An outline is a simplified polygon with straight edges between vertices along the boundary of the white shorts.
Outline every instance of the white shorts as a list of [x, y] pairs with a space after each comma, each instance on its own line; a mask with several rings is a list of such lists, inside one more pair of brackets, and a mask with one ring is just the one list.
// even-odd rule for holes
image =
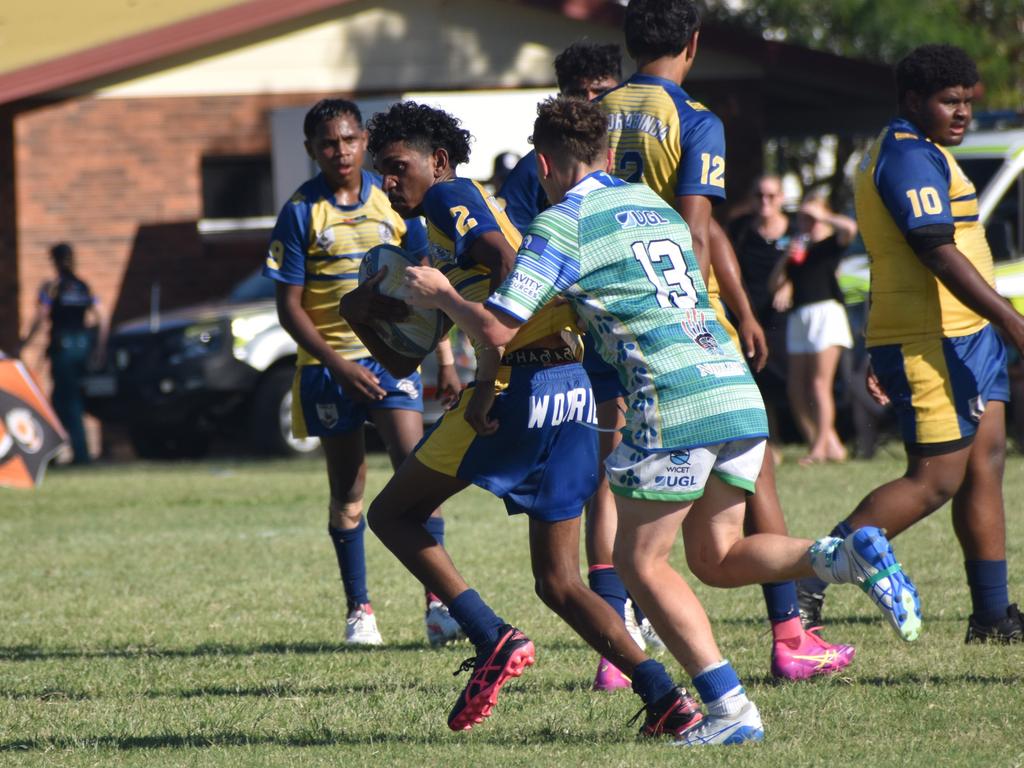
[[708, 479], [712, 473], [728, 484], [752, 493], [762, 465], [766, 444], [764, 438], [757, 437], [697, 448], [645, 453], [622, 443], [606, 458], [605, 467], [612, 491], [616, 494], [633, 498], [661, 501], [690, 501], [701, 497]]
[[852, 348], [853, 342], [845, 307], [837, 301], [831, 299], [806, 305], [793, 309], [788, 316], [786, 340], [788, 354], [815, 354], [833, 346]]

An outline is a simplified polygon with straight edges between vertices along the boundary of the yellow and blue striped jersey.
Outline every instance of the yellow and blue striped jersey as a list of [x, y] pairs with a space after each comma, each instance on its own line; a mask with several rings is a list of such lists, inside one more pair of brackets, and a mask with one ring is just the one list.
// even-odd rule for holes
[[870, 310], [867, 331], [868, 345], [875, 346], [943, 337], [959, 337], [977, 333], [988, 321], [962, 304], [917, 257], [904, 237], [908, 231], [936, 224], [953, 224], [956, 246], [991, 286], [994, 282], [992, 257], [978, 213], [977, 190], [958, 165], [949, 151], [924, 137], [916, 126], [901, 117], [887, 125], [859, 163], [855, 177], [855, 196], [858, 224], [871, 261]]
[[[637, 73], [620, 85], [595, 99], [609, 115], [609, 143], [614, 155], [612, 174], [629, 182], [642, 182], [655, 191], [665, 202], [674, 208], [676, 196], [706, 195], [714, 203], [725, 199], [725, 136], [721, 120], [698, 101], [692, 99], [680, 85], [660, 77]], [[720, 320], [726, 320], [718, 298], [719, 290], [717, 280], [712, 271], [707, 284], [709, 296]]]
[[[523, 238], [493, 197], [478, 183], [468, 179], [454, 178], [435, 184], [429, 188], [423, 202], [432, 265], [443, 272], [461, 296], [470, 301], [483, 303], [490, 294], [490, 269], [473, 261], [469, 254], [472, 244], [486, 232], [499, 231], [514, 251], [518, 250]], [[522, 326], [505, 349], [508, 353], [529, 345], [547, 336], [570, 330], [577, 349], [581, 347], [576, 330], [576, 314], [565, 301], [555, 301], [544, 307]], [[499, 379], [505, 378], [500, 370]]]
[[614, 153], [613, 174], [629, 182], [643, 182], [652, 189], [668, 204], [673, 206], [678, 196], [701, 195], [717, 200], [725, 198], [725, 145], [724, 130], [720, 119], [699, 102], [692, 99], [678, 84], [663, 78], [639, 73], [596, 99], [609, 116], [609, 144]]
[[[360, 262], [367, 250], [380, 243], [401, 243], [411, 254], [426, 254], [426, 236], [424, 226], [419, 219], [404, 220], [393, 210], [385, 193], [381, 190], [379, 177], [362, 170], [362, 184], [358, 203], [350, 206], [339, 206], [321, 173], [303, 184], [283, 207], [273, 231], [263, 274], [279, 282], [304, 286], [302, 305], [327, 343], [345, 359], [368, 358], [369, 352], [338, 311], [339, 299], [357, 286]], [[299, 347], [297, 365], [310, 365], [318, 362], [310, 353]]]

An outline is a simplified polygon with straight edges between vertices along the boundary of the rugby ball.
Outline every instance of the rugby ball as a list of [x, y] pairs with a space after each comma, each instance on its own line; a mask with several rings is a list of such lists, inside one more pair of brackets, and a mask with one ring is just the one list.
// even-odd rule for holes
[[[372, 321], [372, 327], [386, 344], [395, 351], [409, 358], [422, 358], [435, 349], [445, 332], [445, 316], [440, 310], [419, 308], [410, 305], [408, 318], [400, 322], [391, 322], [379, 319]], [[401, 300], [405, 298], [403, 287], [405, 269], [409, 266], [421, 266], [421, 260], [396, 245], [380, 244], [370, 249], [365, 255], [360, 265], [359, 280], [360, 285], [386, 265], [388, 269], [387, 276], [376, 286], [380, 293]]]

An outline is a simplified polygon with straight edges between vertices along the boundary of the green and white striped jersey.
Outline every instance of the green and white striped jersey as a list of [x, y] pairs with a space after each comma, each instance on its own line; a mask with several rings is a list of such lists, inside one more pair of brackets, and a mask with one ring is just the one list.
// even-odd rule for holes
[[598, 171], [581, 180], [558, 204], [541, 213], [530, 226], [518, 253], [514, 270], [486, 303], [524, 322], [556, 295], [567, 297], [586, 326], [601, 357], [616, 369], [626, 391], [627, 414], [623, 437], [627, 444], [644, 451], [675, 450], [768, 435], [763, 401], [745, 362], [715, 317], [693, 252], [689, 228], [677, 213], [644, 184], [628, 184]]

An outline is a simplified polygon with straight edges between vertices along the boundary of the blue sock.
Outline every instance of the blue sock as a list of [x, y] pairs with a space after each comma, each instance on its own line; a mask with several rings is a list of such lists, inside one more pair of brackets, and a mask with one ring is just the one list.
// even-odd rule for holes
[[646, 618], [645, 614], [637, 602], [633, 599], [632, 603], [634, 616], [635, 620], [638, 625], [642, 623]]
[[366, 525], [364, 517], [357, 527], [345, 530], [329, 526], [328, 530], [334, 546], [347, 603], [347, 609], [351, 611], [358, 606], [370, 602], [367, 588], [364, 537]]
[[588, 573], [588, 581], [591, 590], [597, 594], [616, 611], [619, 616], [624, 619], [627, 594], [625, 586], [619, 577], [614, 567], [597, 566], [590, 569]]
[[423, 527], [434, 539], [437, 544], [444, 547], [445, 522], [443, 517], [430, 516], [423, 524]]
[[[818, 594], [824, 594], [828, 584], [815, 576], [800, 579], [800, 586], [806, 590]], [[854, 531], [847, 521], [845, 520], [837, 524], [828, 535], [838, 538], [845, 539]]]
[[769, 619], [773, 624], [797, 617], [799, 613], [796, 585], [792, 580], [787, 582], [768, 583], [761, 585]]
[[708, 705], [738, 688], [742, 690], [742, 686], [738, 677], [728, 661], [725, 661], [719, 665], [700, 673], [693, 678], [693, 682], [703, 702]]
[[969, 560], [964, 563], [971, 594], [974, 618], [981, 624], [990, 624], [1006, 616], [1009, 604], [1008, 585], [1008, 569], [1006, 560]]
[[505, 624], [504, 620], [496, 615], [475, 590], [467, 589], [452, 600], [448, 607], [451, 615], [458, 623], [470, 641], [478, 648], [496, 643], [499, 638], [499, 629]]
[[632, 688], [641, 698], [645, 704], [651, 705], [675, 691], [676, 686], [663, 665], [654, 659], [647, 659], [634, 669], [632, 677]]

